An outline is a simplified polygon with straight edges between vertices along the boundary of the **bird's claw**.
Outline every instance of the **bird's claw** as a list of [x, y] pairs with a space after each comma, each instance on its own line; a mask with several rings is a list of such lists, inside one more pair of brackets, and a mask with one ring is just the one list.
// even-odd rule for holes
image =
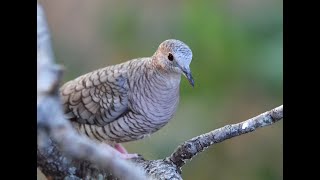
[[126, 159], [138, 158], [140, 156], [137, 154], [129, 154], [127, 151], [121, 144], [117, 143], [117, 145], [116, 143], [114, 147], [119, 153], [120, 151], [120, 154], [121, 158]]

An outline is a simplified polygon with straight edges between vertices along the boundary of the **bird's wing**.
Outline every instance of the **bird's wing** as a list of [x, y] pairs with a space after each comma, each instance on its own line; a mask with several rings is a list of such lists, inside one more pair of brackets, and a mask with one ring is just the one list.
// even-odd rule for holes
[[128, 109], [127, 82], [127, 73], [123, 68], [108, 67], [91, 72], [79, 77], [74, 80], [68, 82], [60, 88], [60, 93], [64, 108], [66, 118], [80, 123], [93, 124], [100, 126], [103, 126], [115, 120], [124, 114]]

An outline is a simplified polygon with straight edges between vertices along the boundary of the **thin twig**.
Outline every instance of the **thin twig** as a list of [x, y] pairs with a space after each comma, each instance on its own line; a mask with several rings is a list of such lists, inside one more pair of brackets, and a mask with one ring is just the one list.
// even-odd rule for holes
[[184, 165], [186, 161], [192, 158], [207, 148], [212, 145], [223, 141], [227, 139], [247, 133], [251, 132], [259, 128], [270, 125], [278, 121], [283, 118], [283, 105], [280, 106], [262, 114], [250, 119], [237, 124], [227, 125], [221, 128], [214, 130], [210, 132], [193, 138], [185, 142], [181, 145], [172, 153], [170, 157], [167, 158], [180, 168]]

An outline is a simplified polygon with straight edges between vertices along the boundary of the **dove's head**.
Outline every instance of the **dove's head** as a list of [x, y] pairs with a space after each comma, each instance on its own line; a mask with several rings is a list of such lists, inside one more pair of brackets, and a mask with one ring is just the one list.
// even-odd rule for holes
[[163, 69], [169, 71], [182, 74], [186, 77], [191, 85], [194, 86], [194, 82], [190, 68], [190, 64], [192, 59], [192, 52], [190, 48], [184, 43], [181, 41], [173, 39], [169, 39], [161, 43], [153, 56], [153, 59], [158, 67]]

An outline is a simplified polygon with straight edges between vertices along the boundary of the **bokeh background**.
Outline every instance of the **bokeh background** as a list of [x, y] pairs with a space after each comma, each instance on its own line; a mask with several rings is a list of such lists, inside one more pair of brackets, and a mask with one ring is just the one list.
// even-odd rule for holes
[[[279, 0], [228, 0], [204, 1], [196, 0], [192, 1], [172, 0], [153, 1], [147, 0], [132, 1], [100, 0], [57, 0], [53, 1], [45, 0], [38, 0], [45, 10], [51, 32], [54, 51], [57, 62], [65, 66], [64, 83], [80, 75], [99, 68], [139, 57], [151, 56], [162, 41], [171, 38], [179, 39], [189, 45], [193, 52], [193, 59], [191, 67], [195, 81], [195, 88], [191, 87], [185, 78], [182, 79], [180, 105], [175, 116], [169, 124], [149, 138], [135, 142], [128, 143], [123, 145], [131, 152], [136, 152], [148, 159], [157, 159], [166, 157], [182, 142], [193, 137], [231, 123], [237, 123], [283, 104], [283, 2]], [[183, 179], [188, 180], [200, 179], [205, 180], [227, 180], [231, 179], [244, 180], [276, 180], [283, 179], [283, 123], [281, 121], [273, 125], [242, 136], [231, 139], [213, 146], [194, 158], [183, 167]], [[38, 178], [42, 179], [38, 172]]]

